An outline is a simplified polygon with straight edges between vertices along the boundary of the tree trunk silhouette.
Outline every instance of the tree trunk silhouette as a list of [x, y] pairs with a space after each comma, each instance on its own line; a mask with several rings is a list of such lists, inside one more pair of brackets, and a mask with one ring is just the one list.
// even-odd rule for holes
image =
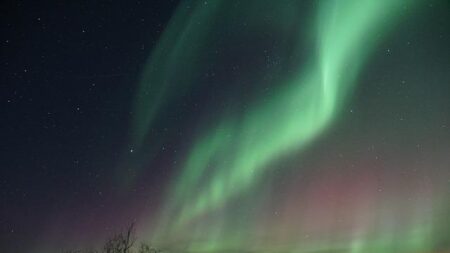
[[128, 228], [124, 234], [124, 232], [117, 234], [111, 238], [107, 241], [104, 247], [104, 252], [107, 253], [130, 253], [130, 249], [131, 249], [135, 241], [134, 234], [134, 223], [131, 223], [131, 224]]

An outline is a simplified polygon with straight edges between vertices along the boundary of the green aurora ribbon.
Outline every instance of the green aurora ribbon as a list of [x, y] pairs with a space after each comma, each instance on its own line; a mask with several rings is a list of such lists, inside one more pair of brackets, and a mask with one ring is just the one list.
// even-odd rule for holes
[[[318, 9], [314, 19], [298, 18], [301, 1], [287, 0], [276, 1], [270, 0], [230, 1], [216, 0], [212, 1], [186, 1], [181, 4], [153, 52], [145, 70], [137, 96], [135, 108], [137, 113], [134, 122], [134, 146], [142, 146], [149, 130], [165, 106], [190, 90], [197, 82], [196, 75], [207, 65], [205, 53], [220, 50], [217, 35], [238, 27], [239, 21], [246, 20], [245, 27], [263, 33], [266, 26], [285, 37], [292, 61], [283, 77], [274, 70], [269, 70], [280, 77], [267, 81], [272, 89], [270, 93], [251, 100], [244, 113], [238, 110], [215, 113], [214, 121], [192, 144], [167, 194], [165, 206], [161, 212], [161, 222], [153, 233], [154, 240], [158, 242], [181, 240], [191, 241], [187, 249], [194, 251], [213, 252], [229, 248], [250, 247], [243, 236], [223, 228], [230, 217], [224, 214], [226, 207], [240, 202], [250, 191], [263, 188], [262, 178], [284, 158], [299, 153], [333, 124], [354, 90], [358, 76], [370, 54], [386, 33], [394, 27], [402, 17], [417, 5], [418, 1], [380, 0], [364, 0], [318, 1], [308, 6]], [[369, 240], [366, 236], [357, 236], [348, 240], [334, 240], [328, 243], [300, 240], [290, 245], [267, 247], [266, 252], [393, 252], [419, 252], [431, 249], [430, 240], [431, 226], [421, 226], [399, 235], [385, 233]], [[242, 225], [248, 231], [256, 230], [256, 225], [250, 221]], [[300, 58], [306, 44], [308, 48], [308, 60]], [[197, 221], [204, 218], [216, 220], [208, 225]], [[298, 24], [299, 20], [309, 20], [304, 28]], [[270, 25], [266, 21], [266, 17], [272, 17]]]

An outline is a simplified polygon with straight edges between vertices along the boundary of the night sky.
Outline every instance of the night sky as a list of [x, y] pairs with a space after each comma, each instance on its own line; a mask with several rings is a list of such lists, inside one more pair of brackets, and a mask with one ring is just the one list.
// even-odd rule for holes
[[0, 148], [0, 252], [58, 252], [67, 249], [100, 247], [107, 237], [135, 222], [137, 237], [168, 252], [268, 252], [437, 253], [450, 252], [450, 35], [450, 3], [446, 1], [355, 0], [303, 1], [292, 0], [106, 1], [59, 1], [55, 3], [35, 1], [1, 1]]

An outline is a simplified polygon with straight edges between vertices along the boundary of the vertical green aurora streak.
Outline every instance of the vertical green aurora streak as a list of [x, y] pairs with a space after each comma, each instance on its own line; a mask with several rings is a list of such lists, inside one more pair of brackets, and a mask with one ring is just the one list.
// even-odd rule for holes
[[[265, 172], [282, 157], [300, 151], [331, 126], [354, 89], [358, 74], [367, 58], [378, 42], [399, 20], [402, 8], [409, 8], [418, 1], [375, 0], [350, 0], [346, 1], [320, 1], [316, 18], [311, 29], [314, 48], [307, 65], [298, 63], [293, 74], [276, 84], [277, 89], [267, 100], [254, 100], [244, 116], [227, 115], [217, 119], [215, 126], [210, 128], [192, 146], [167, 196], [167, 202], [163, 210], [162, 221], [154, 236], [157, 241], [189, 230], [189, 224], [201, 217], [217, 211], [258, 185]], [[225, 13], [234, 1], [217, 1], [197, 2], [186, 1], [179, 7], [152, 56], [144, 75], [136, 104], [138, 113], [135, 122], [135, 144], [139, 145], [143, 140], [157, 113], [171, 99], [187, 90], [192, 83], [191, 76], [202, 68], [201, 56], [203, 47], [207, 47], [211, 29], [221, 29], [213, 25], [216, 17], [226, 17]], [[351, 241], [324, 245], [314, 244], [283, 248], [283, 252], [305, 252], [342, 249], [346, 252], [416, 252], [429, 249], [428, 227], [395, 237], [403, 241], [401, 247], [388, 235], [376, 237], [371, 240], [358, 238]], [[281, 17], [278, 26], [282, 29], [294, 21], [296, 13], [295, 8], [297, 1], [246, 1], [238, 7], [256, 23], [263, 17], [252, 11], [256, 5], [269, 9]], [[236, 247], [243, 244], [242, 240], [232, 238], [213, 228], [208, 228], [201, 233], [209, 234], [207, 241], [201, 248], [207, 252], [231, 246]], [[300, 37], [306, 35], [296, 31], [287, 29]], [[177, 86], [171, 87], [175, 82]]]

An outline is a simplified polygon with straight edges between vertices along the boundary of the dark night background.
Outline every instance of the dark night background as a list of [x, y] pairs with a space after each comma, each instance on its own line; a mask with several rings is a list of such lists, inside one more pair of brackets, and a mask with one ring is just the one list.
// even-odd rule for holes
[[108, 191], [113, 191], [114, 178], [108, 175], [119, 159], [120, 153], [126, 148], [132, 98], [139, 72], [176, 6], [177, 1], [161, 0], [146, 1], [78, 1], [74, 2], [56, 1], [1, 1], [1, 98], [0, 102], [1, 130], [0, 158], [1, 162], [0, 187], [1, 196], [0, 203], [0, 251], [5, 252], [19, 252], [35, 241], [40, 229], [61, 211], [69, 208], [82, 210], [88, 206], [105, 204]]
[[[48, 238], [55, 238], [54, 233], [65, 229], [53, 227], [65, 220], [80, 232], [90, 221], [95, 224], [80, 240], [89, 238], [91, 234], [108, 234], [141, 215], [144, 210], [156, 210], [161, 203], [160, 199], [164, 184], [172, 173], [157, 165], [170, 159], [176, 149], [169, 146], [163, 150], [171, 154], [160, 154], [155, 166], [147, 166], [146, 170], [124, 195], [118, 178], [127, 173], [116, 173], [118, 166], [132, 154], [133, 147], [129, 146], [130, 122], [134, 113], [132, 106], [140, 75], [153, 48], [167, 24], [179, 2], [175, 0], [109, 1], [10, 1], [1, 3], [0, 134], [0, 252], [25, 252], [42, 239], [40, 231], [49, 233]], [[393, 51], [404, 46], [404, 41], [411, 41], [410, 51], [412, 60], [422, 59], [426, 62], [435, 64], [436, 68], [450, 70], [448, 2], [435, 0], [436, 6], [429, 5], [424, 13], [434, 19], [420, 18], [416, 28], [410, 22], [402, 32], [410, 37], [391, 37], [391, 41], [383, 46]], [[418, 85], [410, 90], [412, 98], [421, 92], [430, 102], [437, 93], [441, 104], [430, 106], [420, 105], [418, 111], [445, 126], [442, 136], [448, 136], [450, 117], [442, 118], [449, 109], [444, 97], [450, 94], [450, 84], [443, 83], [422, 91]], [[396, 97], [392, 96], [380, 105], [377, 98], [390, 93], [402, 93], [402, 89], [380, 85], [380, 94], [372, 96], [373, 90], [362, 88], [356, 91], [357, 98], [352, 101], [354, 108], [366, 104], [372, 113], [378, 106], [380, 111], [387, 112]], [[398, 62], [390, 56], [391, 51], [383, 51], [371, 65], [375, 72], [384, 73], [380, 69], [397, 67], [407, 61], [408, 55], [400, 56]], [[409, 106], [416, 102], [403, 98], [404, 103], [399, 108], [413, 114]], [[205, 90], [194, 98], [200, 103], [211, 95]], [[386, 74], [375, 77], [382, 83], [386, 80], [401, 79]], [[177, 121], [168, 119], [164, 124], [172, 125], [191, 120], [187, 116]], [[415, 64], [406, 64], [400, 75], [407, 76]], [[369, 128], [371, 123], [366, 123], [364, 117], [352, 122]], [[395, 111], [390, 114], [389, 120], [401, 118]], [[434, 78], [448, 81], [448, 73]], [[178, 129], [174, 127], [166, 138], [177, 134]], [[362, 136], [365, 130], [355, 127], [356, 134]], [[372, 77], [362, 76], [363, 81], [371, 82]], [[83, 216], [83, 223], [77, 224], [78, 216]], [[410, 80], [406, 82], [417, 83], [428, 80]], [[423, 133], [433, 132], [425, 125]], [[162, 123], [158, 129], [164, 131], [165, 127]], [[447, 145], [444, 140], [441, 152]], [[433, 114], [436, 108], [443, 109]], [[68, 231], [68, 237], [74, 236]]]

